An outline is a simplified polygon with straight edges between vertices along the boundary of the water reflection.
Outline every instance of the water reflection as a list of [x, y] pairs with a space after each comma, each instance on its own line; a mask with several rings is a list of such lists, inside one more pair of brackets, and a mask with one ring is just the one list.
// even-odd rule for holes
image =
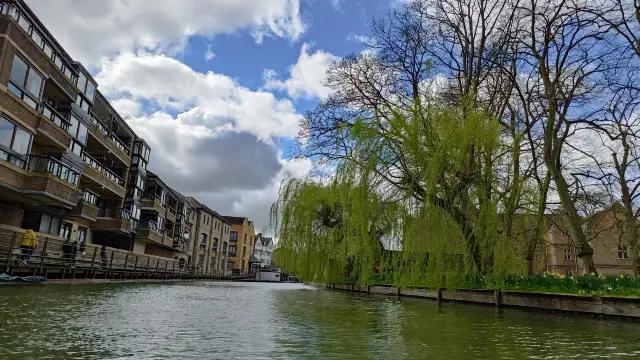
[[260, 359], [443, 359], [548, 359], [640, 356], [640, 326], [633, 324], [509, 311], [497, 312], [494, 308], [448, 304], [439, 305], [420, 300], [371, 297], [290, 284], [192, 282], [184, 284], [0, 287], [0, 359], [233, 359], [237, 358]]

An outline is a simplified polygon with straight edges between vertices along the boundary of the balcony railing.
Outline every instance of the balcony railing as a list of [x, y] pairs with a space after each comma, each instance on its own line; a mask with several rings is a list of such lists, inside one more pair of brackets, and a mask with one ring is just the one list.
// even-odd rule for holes
[[83, 159], [87, 164], [101, 173], [111, 181], [124, 188], [124, 180], [117, 175], [112, 171], [103, 165], [85, 152], [83, 155]]
[[65, 117], [60, 114], [52, 107], [49, 104], [43, 103], [41, 107], [43, 116], [48, 119], [61, 128], [69, 133], [70, 123]]
[[29, 160], [28, 170], [35, 172], [47, 172], [52, 174], [60, 179], [65, 181], [75, 186], [79, 185], [80, 174], [54, 158], [48, 156], [30, 155]]
[[128, 155], [130, 155], [130, 149], [112, 132], [99, 120], [96, 117], [92, 116], [90, 121], [98, 131], [102, 133], [106, 137], [112, 141], [118, 148]]
[[131, 221], [131, 214], [128, 210], [120, 208], [100, 208], [99, 211], [99, 217], [104, 217], [116, 219], [120, 219], [124, 220]]

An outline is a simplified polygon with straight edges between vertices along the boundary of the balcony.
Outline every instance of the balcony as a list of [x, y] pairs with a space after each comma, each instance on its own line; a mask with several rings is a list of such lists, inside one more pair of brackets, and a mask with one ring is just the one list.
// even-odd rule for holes
[[159, 229], [156, 223], [152, 221], [148, 221], [141, 224], [137, 229], [136, 238], [138, 240], [148, 242], [165, 247], [174, 249], [173, 248], [174, 241], [165, 235], [165, 231], [163, 229]]
[[[159, 214], [165, 216], [167, 212], [165, 205], [161, 203], [160, 198], [154, 195], [148, 196], [150, 197], [142, 198], [141, 202], [143, 210], [147, 211], [151, 211]], [[175, 216], [174, 219], [175, 221]]]
[[101, 122], [93, 116], [91, 118], [91, 123], [92, 127], [89, 128], [89, 135], [95, 139], [101, 145], [102, 149], [98, 149], [90, 143], [88, 147], [92, 147], [95, 152], [103, 151], [112, 156], [119, 161], [125, 166], [130, 166], [131, 160], [131, 153], [129, 148], [112, 132]]
[[41, 106], [41, 115], [37, 127], [36, 142], [40, 144], [57, 148], [62, 151], [66, 151], [69, 147], [70, 142], [72, 138], [68, 131], [70, 124], [67, 119], [46, 103], [42, 103]]
[[90, 227], [95, 231], [105, 231], [123, 234], [129, 234], [131, 231], [131, 213], [125, 209], [117, 208], [101, 208], [95, 223]]
[[81, 200], [75, 208], [71, 211], [69, 215], [70, 217], [79, 218], [85, 219], [91, 221], [95, 221], [98, 217], [99, 213], [99, 209], [98, 207], [83, 200]]
[[109, 195], [124, 199], [126, 195], [126, 191], [124, 187], [124, 180], [117, 175], [112, 171], [103, 165], [85, 152], [83, 155], [84, 165], [83, 181], [86, 179], [93, 184], [98, 186], [98, 190]]
[[40, 195], [46, 198], [46, 203], [57, 204], [63, 204], [68, 207], [76, 206], [80, 196], [79, 188], [77, 187], [80, 177], [80, 173], [75, 171], [54, 158], [46, 156], [29, 155], [26, 177], [24, 179], [23, 193], [39, 196]]
[[166, 219], [171, 222], [174, 222], [175, 224], [176, 218], [176, 211], [174, 208], [169, 205], [167, 205]]

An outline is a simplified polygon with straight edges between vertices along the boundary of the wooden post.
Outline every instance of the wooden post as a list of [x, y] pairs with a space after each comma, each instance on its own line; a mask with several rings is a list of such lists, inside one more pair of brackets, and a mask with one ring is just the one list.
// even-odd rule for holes
[[163, 277], [165, 280], [167, 276], [168, 263], [168, 260], [165, 260], [165, 267]]
[[[15, 232], [14, 231], [7, 256], [6, 268], [5, 272], [9, 272], [11, 261], [12, 263], [13, 252], [14, 246], [15, 248], [15, 244], [17, 233]], [[10, 272], [13, 273], [13, 270]]]
[[155, 273], [155, 277], [157, 280], [159, 265], [159, 259], [156, 259], [156, 266]]
[[91, 266], [91, 270], [93, 273], [93, 277], [95, 280], [95, 273], [96, 273], [94, 269], [95, 260], [97, 253], [97, 247], [94, 247], [94, 250], [92, 258]]
[[137, 268], [138, 260], [138, 256], [136, 255], [134, 266], [134, 273], [136, 277], [137, 279], [138, 277], [138, 272]]
[[175, 268], [176, 262], [174, 261], [173, 263], [171, 277], [174, 278], [175, 276]]
[[149, 278], [149, 274], [150, 262], [150, 257], [147, 257], [147, 262], [146, 277]]
[[[125, 259], [124, 267], [123, 271], [125, 279], [126, 281], [127, 275], [127, 271], [128, 261], [129, 253], [127, 253]], [[122, 279], [122, 276], [121, 277]]]
[[39, 272], [42, 273], [42, 269], [44, 265], [45, 260], [47, 257], [46, 250], [47, 252], [48, 240], [50, 239], [46, 238], [45, 237], [45, 242], [43, 246], [43, 248], [40, 254], [40, 259]]
[[[111, 255], [109, 267], [108, 267], [111, 271], [112, 273], [113, 263], [114, 255], [115, 251], [113, 250], [112, 249], [112, 253]], [[110, 275], [112, 275], [111, 273]]]

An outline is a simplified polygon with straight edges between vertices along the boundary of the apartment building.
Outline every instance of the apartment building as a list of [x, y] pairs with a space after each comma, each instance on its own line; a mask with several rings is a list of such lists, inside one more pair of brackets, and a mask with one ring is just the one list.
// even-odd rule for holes
[[228, 252], [231, 230], [231, 225], [225, 218], [215, 211], [202, 204], [192, 197], [187, 197], [186, 201], [193, 210], [191, 220], [193, 224], [191, 228], [192, 238], [195, 239], [192, 251], [191, 259], [188, 263], [194, 267], [194, 271], [198, 274], [209, 275], [218, 275], [222, 276], [227, 275], [230, 269], [228, 265]]
[[0, 223], [17, 228], [31, 228], [41, 233], [55, 235], [84, 243], [91, 242], [132, 249], [130, 213], [123, 209], [126, 192], [126, 181], [131, 162], [131, 149], [136, 136], [97, 89], [97, 83], [80, 63], [74, 62], [26, 5], [22, 1], [0, 2], [0, 47], [2, 51], [0, 61], [0, 192]]
[[[123, 255], [126, 267], [128, 254], [149, 258], [181, 259], [181, 265], [207, 275], [226, 275], [230, 269], [227, 257], [231, 233], [231, 223], [218, 213], [194, 199], [184, 196], [170, 187], [160, 177], [148, 170], [151, 148], [127, 124], [98, 89], [98, 85], [84, 66], [71, 58], [22, 0], [0, 0], [0, 231], [5, 232], [0, 238], [4, 249], [12, 250], [11, 234], [21, 234], [27, 229], [33, 229], [39, 238], [54, 239], [58, 247], [65, 240], [76, 241], [82, 245], [103, 245]], [[250, 254], [253, 248], [247, 248], [246, 253]]]
[[244, 217], [225, 216], [224, 218], [231, 224], [231, 230], [229, 240], [228, 258], [234, 273], [244, 274], [249, 272], [251, 256], [253, 254], [255, 239], [255, 234], [253, 222]]

